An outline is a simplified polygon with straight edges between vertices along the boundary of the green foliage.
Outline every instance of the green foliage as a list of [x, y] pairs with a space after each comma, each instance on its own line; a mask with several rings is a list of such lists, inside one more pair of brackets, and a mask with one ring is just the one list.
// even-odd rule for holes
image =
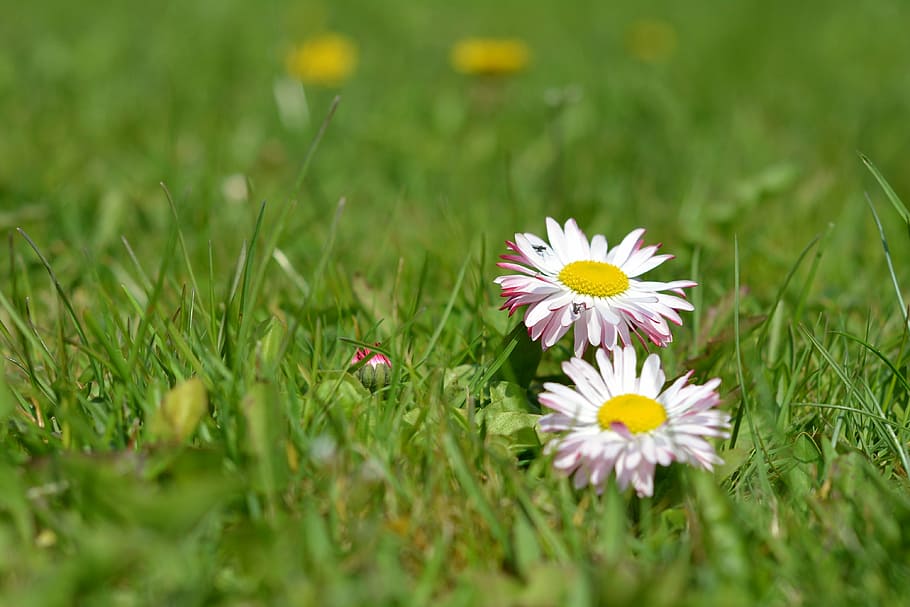
[[185, 441], [192, 435], [208, 408], [208, 402], [205, 388], [201, 380], [194, 378], [183, 382], [167, 392], [162, 401], [161, 405], [151, 417], [149, 424], [149, 434], [166, 440]]
[[[331, 605], [616, 605], [901, 604], [908, 591], [910, 394], [905, 299], [908, 264], [905, 110], [908, 7], [894, 3], [613, 3], [572, 2], [556, 12], [543, 3], [247, 3], [225, 0], [147, 6], [134, 1], [82, 5], [55, 0], [18, 6], [0, 18], [0, 226], [6, 235], [0, 281], [0, 603], [14, 605], [310, 604]], [[656, 280], [693, 277], [695, 308], [661, 357], [671, 377], [692, 368], [698, 381], [720, 376], [726, 408], [738, 419], [736, 439], [717, 445], [725, 462], [711, 474], [676, 465], [658, 472], [653, 498], [639, 499], [608, 484], [603, 494], [575, 490], [552, 470], [536, 397], [545, 381], [564, 381], [559, 364], [572, 353], [566, 342], [543, 353], [516, 318], [499, 309], [495, 261], [515, 231], [542, 231], [544, 216], [575, 217], [588, 234], [603, 233], [613, 242], [639, 224], [678, 258], [653, 271]], [[360, 46], [359, 70], [339, 90], [299, 87], [283, 71], [287, 47], [325, 28], [344, 32]], [[521, 36], [533, 50], [531, 68], [510, 78], [475, 80], [450, 70], [447, 52], [458, 37], [488, 34]], [[638, 21], [657, 19], [676, 33], [671, 54], [654, 60], [629, 44]], [[377, 342], [394, 366], [368, 378], [350, 361], [356, 347]], [[278, 105], [281, 94], [298, 104], [293, 117]]]

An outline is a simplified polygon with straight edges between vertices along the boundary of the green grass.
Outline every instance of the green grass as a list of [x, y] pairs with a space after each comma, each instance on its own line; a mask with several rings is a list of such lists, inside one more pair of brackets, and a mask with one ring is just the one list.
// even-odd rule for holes
[[[0, 274], [0, 603], [12, 605], [312, 604], [581, 605], [901, 604], [910, 588], [910, 547], [908, 327], [901, 288], [908, 282], [906, 98], [909, 8], [899, 3], [626, 3], [411, 3], [248, 3], [207, 0], [191, 3], [96, 2], [86, 6], [49, 0], [15, 8], [0, 21], [0, 225], [5, 235]], [[662, 356], [670, 377], [692, 368], [699, 382], [718, 375], [737, 436], [717, 446], [727, 463], [713, 474], [676, 467], [659, 471], [654, 498], [576, 490], [554, 473], [533, 428], [541, 380], [560, 377], [567, 343], [538, 356], [499, 306], [495, 261], [515, 231], [542, 232], [544, 217], [577, 218], [584, 230], [616, 240], [640, 224], [677, 259], [652, 272], [657, 280], [693, 276], [695, 308]], [[286, 46], [326, 27], [349, 34], [361, 48], [360, 68], [340, 91], [308, 89], [309, 122], [296, 126], [281, 119], [274, 98]], [[520, 36], [534, 51], [531, 69], [501, 82], [477, 82], [451, 72], [447, 53], [455, 39], [481, 34]], [[677, 51], [661, 64], [638, 62], [623, 44], [630, 25], [642, 18], [665, 20], [677, 30]], [[348, 368], [355, 347], [377, 341], [395, 363], [390, 385], [371, 394]], [[249, 195], [231, 200], [223, 187], [232, 174], [247, 180]]]

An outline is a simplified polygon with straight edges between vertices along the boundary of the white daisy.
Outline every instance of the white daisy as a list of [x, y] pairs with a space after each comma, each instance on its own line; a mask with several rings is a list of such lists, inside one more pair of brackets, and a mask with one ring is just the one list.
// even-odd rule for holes
[[554, 467], [567, 475], [574, 474], [574, 486], [579, 489], [589, 484], [601, 492], [611, 472], [615, 470], [617, 485], [623, 489], [631, 483], [639, 496], [652, 496], [655, 465], [667, 466], [676, 461], [711, 470], [714, 464], [723, 463], [706, 437], [727, 438], [730, 425], [730, 416], [716, 408], [720, 400], [716, 390], [721, 380], [713, 379], [702, 385], [688, 384], [691, 371], [661, 391], [666, 379], [658, 356], [652, 353], [645, 361], [639, 378], [636, 371], [636, 353], [632, 346], [613, 350], [613, 361], [609, 360], [607, 351], [598, 348], [596, 355], [599, 370], [578, 357], [562, 364], [562, 369], [575, 384], [574, 389], [557, 383], [546, 383], [539, 399], [542, 405], [557, 411], [540, 418], [540, 428], [546, 432], [569, 431], [566, 435], [550, 443], [547, 449], [555, 449]]
[[[573, 219], [568, 219], [563, 230], [553, 218], [546, 219], [549, 244], [532, 233], [519, 233], [505, 245], [516, 254], [503, 255], [499, 266], [522, 274], [501, 276], [494, 281], [502, 287], [502, 296], [508, 298], [502, 307], [512, 314], [518, 307], [527, 306], [523, 320], [533, 340], [540, 339], [544, 349], [551, 347], [574, 325], [575, 329], [574, 349], [577, 356], [582, 356], [588, 344], [609, 349], [632, 343], [630, 333], [643, 334], [661, 348], [673, 340], [667, 320], [680, 325], [682, 321], [676, 310], [694, 310], [693, 306], [684, 299], [683, 289], [697, 285], [689, 280], [666, 282], [642, 281], [638, 277], [674, 256], [656, 254], [659, 244], [642, 248], [644, 229], [636, 229], [625, 237], [619, 245], [609, 249], [605, 236], [597, 234], [589, 241]], [[681, 297], [661, 292], [672, 291]]]

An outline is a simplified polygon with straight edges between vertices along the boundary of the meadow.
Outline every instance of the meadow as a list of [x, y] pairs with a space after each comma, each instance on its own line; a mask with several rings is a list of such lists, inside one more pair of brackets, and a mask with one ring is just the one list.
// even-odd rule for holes
[[[897, 2], [591, 2], [354, 2], [205, 0], [161, 3], [44, 0], [4, 8], [0, 28], [0, 375], [0, 605], [773, 605], [902, 604], [910, 587], [910, 492], [907, 286], [910, 282], [909, 118], [910, 5]], [[556, 470], [538, 423], [544, 382], [568, 383], [560, 365], [573, 354], [571, 336], [544, 351], [501, 306], [499, 257], [518, 232], [544, 233], [547, 216], [616, 242], [637, 227], [675, 258], [648, 273], [655, 281], [696, 280], [670, 346], [656, 349], [670, 380], [691, 369], [698, 383], [720, 377], [721, 409], [733, 418], [733, 437], [713, 442], [724, 463], [710, 472], [678, 464], [657, 470], [652, 497], [616, 487], [577, 489]], [[339, 32], [356, 48], [356, 65], [335, 83], [301, 82], [288, 66], [289, 49], [325, 32]], [[527, 45], [528, 63], [502, 74], [462, 74], [452, 64], [453, 45], [474, 36], [508, 37]], [[367, 387], [360, 381], [369, 365], [350, 361], [362, 345], [388, 356], [392, 367]]]

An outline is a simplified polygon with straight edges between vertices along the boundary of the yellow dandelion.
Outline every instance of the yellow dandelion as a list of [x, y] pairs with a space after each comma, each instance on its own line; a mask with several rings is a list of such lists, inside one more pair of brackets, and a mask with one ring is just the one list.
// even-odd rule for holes
[[468, 38], [456, 43], [452, 50], [451, 61], [455, 70], [463, 74], [476, 75], [489, 75], [500, 76], [523, 70], [529, 62], [530, 52], [527, 46], [523, 41], [516, 39]]
[[356, 68], [358, 56], [357, 48], [353, 41], [346, 37], [336, 33], [327, 33], [312, 38], [293, 48], [286, 57], [286, 64], [289, 74], [305, 83], [326, 86], [337, 86], [347, 79]]
[[658, 20], [640, 20], [633, 23], [626, 32], [625, 43], [626, 49], [632, 56], [641, 61], [655, 63], [665, 61], [674, 53], [677, 45], [677, 38], [676, 31], [672, 25], [664, 21]]

